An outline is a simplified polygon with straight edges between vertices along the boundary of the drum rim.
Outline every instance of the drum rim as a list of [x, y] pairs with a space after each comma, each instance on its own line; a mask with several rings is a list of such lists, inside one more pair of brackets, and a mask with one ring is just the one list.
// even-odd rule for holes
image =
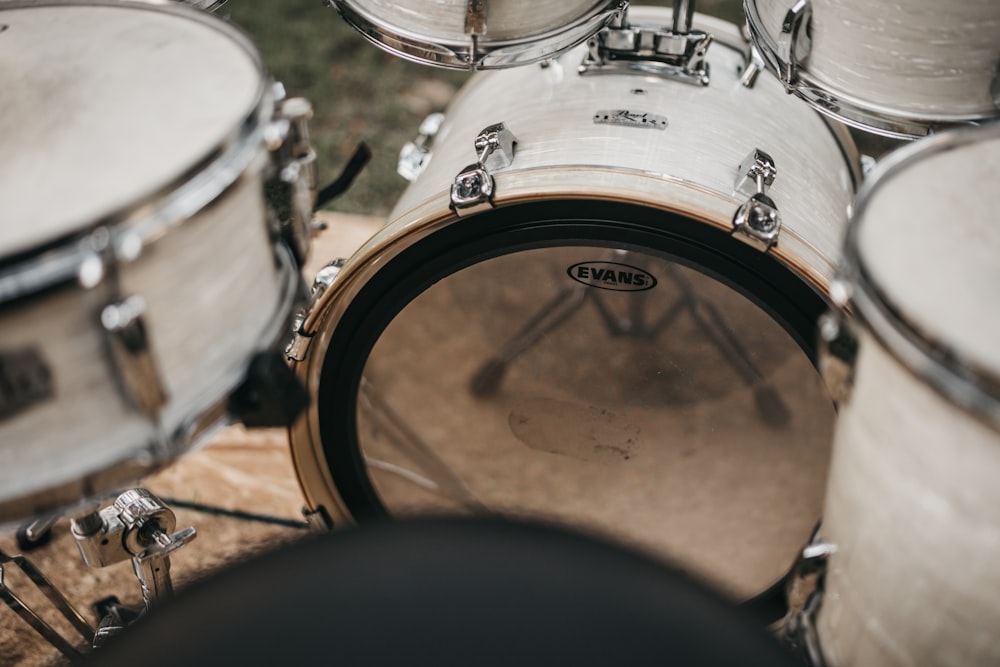
[[[492, 216], [487, 221], [505, 234], [545, 225], [558, 230], [540, 232], [552, 242], [546, 245], [514, 243], [503, 237], [493, 240], [489, 256], [461, 257], [462, 262], [437, 254], [450, 276], [477, 261], [538, 247], [569, 245], [608, 247], [618, 242], [670, 257], [729, 286], [763, 310], [795, 340], [803, 354], [816, 366], [818, 350], [812, 333], [817, 316], [825, 310], [826, 300], [820, 290], [779, 259], [760, 252], [694, 216], [648, 204], [582, 197], [562, 197], [504, 205], [470, 218], [444, 217], [423, 230], [404, 229], [389, 239], [387, 256], [376, 262], [378, 274], [406, 252], [449, 229], [468, 226], [470, 222]], [[333, 449], [349, 450], [346, 458], [357, 458], [356, 417], [360, 374], [377, 339], [392, 320], [430, 285], [413, 286], [407, 279], [427, 269], [402, 269], [401, 277], [377, 276], [390, 285], [386, 291], [416, 290], [397, 307], [390, 303], [388, 315], [371, 313], [364, 305], [373, 299], [357, 297], [373, 284], [370, 258], [363, 248], [354, 255], [367, 261], [348, 264], [313, 306], [323, 312], [312, 313], [311, 341], [302, 358], [289, 361], [312, 395], [310, 406], [289, 430], [291, 456], [303, 496], [309, 509], [332, 518], [333, 523], [354, 521], [365, 512], [357, 512], [357, 490], [344, 489], [344, 475], [364, 476], [362, 484], [372, 485], [360, 460], [342, 466], [344, 457], [330, 456]], [[333, 402], [346, 407], [350, 433], [347, 438], [323, 439], [319, 399], [331, 390], [349, 394], [348, 400]], [[579, 236], [566, 236], [556, 220], [561, 218], [570, 230], [588, 223], [602, 232], [582, 243]], [[784, 579], [770, 583], [743, 603], [763, 608]], [[587, 213], [531, 217], [536, 211], [568, 205]], [[352, 316], [358, 321], [347, 324], [349, 345], [333, 345], [338, 329]], [[371, 337], [358, 342], [359, 331], [376, 319], [382, 320]], [[491, 238], [463, 242], [447, 254], [457, 255], [477, 243], [489, 243]], [[626, 213], [639, 210], [650, 218], [637, 224]], [[738, 285], [739, 275], [752, 274], [752, 285]], [[666, 216], [684, 230], [659, 226]], [[717, 256], [718, 264], [705, 262], [702, 253]], [[626, 242], [612, 232], [626, 232], [634, 239]], [[639, 243], [635, 238], [656, 238], [654, 243]], [[525, 218], [510, 222], [511, 210]], [[354, 305], [365, 313], [359, 316], [349, 310]], [[379, 502], [373, 487], [360, 491], [371, 494]], [[427, 256], [426, 245], [415, 254]], [[336, 375], [337, 383], [323, 380]], [[506, 223], [492, 220], [506, 216]], [[706, 236], [718, 243], [706, 243]], [[648, 221], [657, 216], [657, 225]], [[408, 232], [418, 235], [413, 241]]]
[[[591, 0], [590, 13], [586, 13], [568, 24], [526, 37], [495, 41], [455, 41], [449, 40], [433, 41], [426, 36], [380, 25], [376, 21], [348, 0], [329, 0], [328, 4], [335, 9], [345, 21], [371, 43], [397, 56], [416, 63], [451, 69], [497, 69], [530, 64], [556, 56], [587, 40], [608, 24], [628, 0]], [[550, 49], [542, 48], [546, 45], [555, 45]], [[517, 48], [512, 53], [504, 51]]]
[[237, 27], [191, 5], [176, 2], [132, 0], [8, 0], [0, 4], [0, 18], [5, 10], [51, 7], [106, 7], [167, 13], [198, 22], [228, 38], [248, 56], [258, 76], [258, 86], [249, 109], [234, 119], [232, 129], [193, 164], [181, 166], [178, 174], [155, 190], [61, 237], [44, 241], [28, 249], [7, 257], [0, 256], [0, 306], [76, 280], [86, 262], [98, 256], [103, 265], [109, 247], [116, 261], [136, 259], [136, 241], [141, 254], [171, 230], [219, 198], [250, 168], [264, 149], [266, 133], [273, 115], [274, 84], [270, 84], [260, 55], [249, 36]]
[[930, 156], [978, 143], [985, 139], [1000, 140], [1000, 122], [976, 128], [952, 129], [896, 150], [879, 163], [859, 192], [846, 231], [840, 268], [831, 293], [837, 307], [851, 311], [852, 319], [847, 320], [849, 327], [859, 325], [871, 333], [883, 348], [916, 378], [926, 382], [945, 398], [1000, 430], [1000, 373], [983, 365], [908, 316], [874, 278], [860, 246], [859, 231], [870, 203], [889, 181]]
[[[180, 422], [172, 433], [156, 431], [142, 446], [135, 442], [132, 448], [122, 448], [120, 456], [110, 463], [90, 470], [82, 475], [55, 482], [44, 488], [0, 501], [0, 528], [21, 520], [54, 512], [71, 513], [74, 509], [89, 510], [95, 501], [118, 493], [124, 486], [168, 466], [184, 453], [189, 451], [229, 421], [228, 410], [231, 393], [244, 381], [242, 372], [222, 385], [215, 398], [193, 411]], [[276, 279], [280, 282], [280, 296], [254, 348], [248, 351], [248, 355], [278, 346], [286, 340], [300, 295], [301, 283], [298, 264], [291, 250], [283, 244], [275, 244]], [[161, 455], [169, 450], [169, 456]]]
[[764, 26], [757, 4], [758, 0], [743, 0], [749, 36], [754, 50], [760, 57], [767, 69], [782, 82], [788, 92], [793, 93], [818, 111], [853, 127], [890, 138], [909, 139], [926, 136], [938, 130], [954, 126], [973, 125], [996, 118], [1000, 112], [976, 114], [926, 114], [908, 113], [871, 104], [844, 91], [831, 88], [817, 81], [807, 69], [797, 65], [794, 70], [794, 79], [791, 83], [782, 80], [781, 72], [789, 69], [791, 65], [780, 57], [777, 45]]

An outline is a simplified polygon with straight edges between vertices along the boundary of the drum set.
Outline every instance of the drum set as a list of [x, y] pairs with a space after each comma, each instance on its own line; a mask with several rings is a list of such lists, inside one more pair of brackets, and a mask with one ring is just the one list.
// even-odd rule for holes
[[[473, 648], [501, 640], [512, 615], [528, 649], [498, 651], [487, 663], [595, 659], [632, 630], [647, 660], [847, 666], [1000, 663], [999, 501], [990, 465], [1000, 466], [1000, 332], [989, 310], [1000, 294], [1000, 235], [985, 195], [1000, 173], [1000, 8], [990, 0], [909, 0], [894, 9], [853, 0], [743, 0], [745, 26], [697, 13], [691, 0], [667, 8], [629, 5], [628, 0], [404, 0], [329, 0], [340, 16], [378, 47], [424, 65], [476, 71], [443, 113], [430, 114], [400, 153], [398, 171], [411, 182], [382, 226], [349, 258], [330, 258], [308, 289], [301, 278], [321, 207], [347, 186], [366, 158], [362, 150], [332, 187], [318, 188], [308, 103], [269, 78], [253, 41], [212, 11], [223, 3], [138, 0], [6, 0], [0, 4], [0, 73], [16, 92], [0, 112], [0, 310], [0, 521], [27, 545], [65, 518], [85, 563], [95, 568], [130, 560], [145, 603], [140, 611], [114, 607], [94, 627], [25, 556], [0, 553], [0, 600], [72, 660], [94, 647], [98, 664], [130, 664], [179, 641], [192, 655], [274, 662], [244, 639], [271, 631], [273, 619], [232, 601], [253, 586], [295, 613], [279, 624], [301, 663], [342, 655], [401, 661], [360, 618], [412, 637], [426, 661], [483, 661]], [[230, 422], [288, 429], [292, 461], [317, 538], [228, 572], [173, 601], [169, 560], [196, 534], [139, 481], [174, 462]], [[87, 647], [64, 638], [4, 583], [3, 568], [20, 568], [82, 636]], [[878, 160], [860, 154], [854, 136], [913, 140]], [[578, 652], [552, 652], [572, 642], [570, 627], [585, 628]], [[315, 631], [313, 620], [328, 613], [335, 631]]]

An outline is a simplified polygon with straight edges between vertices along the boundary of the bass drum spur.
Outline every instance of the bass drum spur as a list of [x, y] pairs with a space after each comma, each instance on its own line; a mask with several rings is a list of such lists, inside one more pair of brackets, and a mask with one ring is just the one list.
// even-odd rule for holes
[[[711, 81], [672, 80], [662, 63], [637, 58], [619, 70], [579, 71], [592, 52], [585, 46], [538, 66], [477, 74], [456, 98], [419, 164], [408, 150], [406, 169], [420, 172], [383, 228], [346, 262], [333, 262], [316, 278], [315, 299], [288, 351], [297, 372], [309, 387], [314, 402], [292, 430], [292, 455], [308, 504], [337, 521], [426, 512], [492, 512], [538, 516], [597, 531], [666, 556], [740, 599], [751, 598], [780, 580], [820, 515], [834, 408], [811, 362], [815, 327], [838, 257], [841, 235], [858, 176], [856, 151], [848, 136], [766, 77], [749, 87], [740, 84], [748, 49], [735, 25], [699, 15], [694, 26], [715, 38], [707, 54]], [[632, 31], [669, 23], [669, 9], [631, 8]]]
[[[60, 511], [76, 503], [110, 493], [171, 462], [228, 418], [229, 396], [242, 385], [257, 354], [272, 349], [283, 336], [301, 290], [299, 265], [308, 243], [312, 156], [304, 126], [309, 104], [300, 99], [285, 99], [266, 76], [254, 46], [226, 22], [180, 3], [70, 2], [6, 2], [0, 5], [0, 79], [13, 91], [0, 118], [0, 141], [5, 157], [0, 168], [0, 371], [0, 524]], [[264, 182], [284, 162], [300, 161], [300, 180], [287, 186], [298, 193], [297, 222], [286, 227], [275, 222], [264, 200]]]

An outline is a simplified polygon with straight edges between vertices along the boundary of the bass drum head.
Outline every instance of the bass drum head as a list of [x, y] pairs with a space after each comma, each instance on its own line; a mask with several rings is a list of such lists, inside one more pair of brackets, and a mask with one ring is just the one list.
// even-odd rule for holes
[[374, 44], [403, 58], [424, 64], [457, 69], [492, 69], [524, 65], [554, 56], [586, 40], [606, 25], [621, 9], [621, 0], [493, 0], [477, 3], [466, 0], [438, 0], [434, 2], [423, 0], [333, 0], [332, 2], [344, 19]]
[[[88, 657], [84, 665], [127, 667], [148, 662], [150, 655], [168, 655], [178, 664], [289, 665], [571, 665], [646, 664], [794, 666], [799, 663], [743, 614], [680, 573], [623, 548], [547, 526], [497, 520], [448, 520], [394, 523], [322, 536], [245, 563], [184, 592]], [[267, 637], [269, 641], [248, 641], [248, 637]]]
[[320, 438], [336, 491], [355, 520], [388, 515], [499, 512], [506, 515], [539, 517], [596, 531], [670, 559], [738, 599], [749, 598], [781, 580], [820, 514], [835, 409], [811, 363], [814, 322], [824, 307], [821, 297], [780, 263], [708, 225], [664, 211], [611, 201], [538, 201], [496, 210], [451, 224], [399, 252], [359, 290], [330, 334], [316, 396]]

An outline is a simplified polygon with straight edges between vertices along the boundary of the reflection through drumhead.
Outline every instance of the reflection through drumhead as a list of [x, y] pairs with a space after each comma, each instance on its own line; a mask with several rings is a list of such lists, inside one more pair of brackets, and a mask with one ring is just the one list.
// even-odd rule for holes
[[834, 410], [817, 374], [798, 344], [761, 308], [720, 282], [649, 251], [596, 247], [547, 247], [504, 254], [455, 271], [419, 294], [389, 322], [364, 366], [357, 407], [358, 439], [366, 473], [389, 514], [497, 512], [555, 520], [595, 530], [665, 555], [741, 599], [757, 593], [781, 578], [819, 515]]

